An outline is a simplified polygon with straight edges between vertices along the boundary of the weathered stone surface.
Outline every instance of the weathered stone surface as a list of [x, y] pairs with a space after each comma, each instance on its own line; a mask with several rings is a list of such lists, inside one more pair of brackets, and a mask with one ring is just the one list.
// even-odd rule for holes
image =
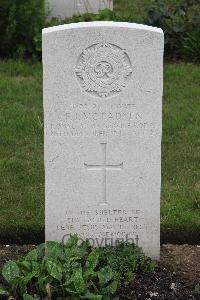
[[98, 11], [106, 8], [113, 9], [113, 0], [46, 0], [46, 8], [48, 15], [49, 18], [55, 17], [57, 18], [64, 19], [68, 17], [72, 17], [73, 15], [77, 15], [85, 13], [97, 13]]
[[78, 233], [81, 238], [90, 238], [95, 245], [115, 243], [117, 239], [132, 239], [141, 246], [148, 255], [155, 258], [159, 257], [160, 233], [160, 194], [161, 172], [161, 140], [163, 49], [163, 35], [162, 30], [138, 24], [106, 22], [91, 22], [65, 25], [44, 29], [43, 34], [44, 101], [45, 141], [46, 235], [46, 240], [61, 240], [70, 233]]

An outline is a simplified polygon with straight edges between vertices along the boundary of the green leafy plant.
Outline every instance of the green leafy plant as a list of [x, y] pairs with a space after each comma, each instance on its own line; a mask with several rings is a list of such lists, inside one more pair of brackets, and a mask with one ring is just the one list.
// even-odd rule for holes
[[45, 21], [44, 0], [0, 0], [0, 41], [1, 39], [0, 48], [0, 55], [3, 57], [20, 57], [20, 58], [37, 56], [37, 58], [41, 56], [39, 52], [37, 52], [37, 41], [33, 40], [41, 33], [41, 31], [44, 26]]
[[195, 287], [194, 291], [198, 298], [199, 300], [200, 298], [200, 284], [199, 283], [195, 285]]
[[193, 60], [194, 62], [199, 63], [200, 63], [200, 29], [198, 26], [197, 29], [192, 32], [187, 34], [183, 41], [183, 56], [189, 61]]
[[120, 282], [123, 278], [129, 280], [133, 278], [135, 273], [141, 271], [147, 271], [152, 270], [153, 266], [151, 260], [145, 257], [140, 248], [127, 244], [121, 244], [115, 247], [96, 248], [96, 249], [91, 248], [88, 242], [82, 242], [79, 246], [77, 235], [70, 236], [70, 237], [65, 245], [55, 242], [48, 242], [39, 246], [31, 251], [26, 256], [14, 261], [7, 261], [3, 268], [2, 274], [7, 284], [8, 292], [17, 299], [29, 300], [34, 299], [34, 295], [37, 295], [38, 299], [61, 297], [65, 299], [91, 299], [95, 300], [106, 299], [111, 299], [116, 292]]
[[120, 243], [115, 247], [109, 246], [102, 248], [101, 255], [101, 265], [109, 265], [113, 271], [117, 280], [124, 280], [128, 281], [133, 279], [136, 273], [141, 272], [150, 272], [154, 270], [155, 266], [155, 262], [150, 259], [143, 254], [142, 249], [133, 244], [127, 243]]
[[[183, 0], [179, 1], [163, 0], [154, 0], [149, 10], [148, 15], [146, 22], [149, 25], [159, 27], [163, 29], [165, 36], [165, 56], [171, 58], [183, 58], [183, 47], [188, 49], [189, 53], [188, 58], [193, 58], [194, 52], [198, 54], [197, 48], [197, 44], [192, 52], [191, 47], [194, 47], [194, 42], [198, 40], [199, 38], [196, 33], [196, 29], [199, 25], [200, 13], [200, 3], [195, 0]], [[186, 36], [185, 46], [183, 46], [183, 41]]]

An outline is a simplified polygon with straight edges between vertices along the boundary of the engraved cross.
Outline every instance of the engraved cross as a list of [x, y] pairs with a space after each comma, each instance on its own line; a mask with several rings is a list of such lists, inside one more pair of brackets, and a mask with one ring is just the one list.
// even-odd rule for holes
[[84, 163], [84, 165], [87, 170], [96, 171], [102, 171], [103, 178], [102, 183], [103, 181], [103, 188], [102, 186], [103, 192], [103, 201], [99, 203], [102, 205], [108, 205], [107, 198], [107, 170], [119, 170], [123, 169], [123, 162], [115, 165], [107, 164], [107, 148], [106, 150], [107, 143], [100, 143], [102, 151], [102, 164], [92, 165], [90, 165], [86, 163]]

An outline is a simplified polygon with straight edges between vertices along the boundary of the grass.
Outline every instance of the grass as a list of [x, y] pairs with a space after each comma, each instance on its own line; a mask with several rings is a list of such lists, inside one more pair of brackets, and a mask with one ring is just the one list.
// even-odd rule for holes
[[[41, 241], [43, 237], [44, 223], [44, 193], [43, 136], [42, 91], [42, 68], [40, 63], [34, 64], [11, 60], [9, 61], [0, 61], [0, 213], [0, 241]], [[189, 240], [191, 233], [200, 233], [200, 173], [199, 169], [200, 163], [200, 110], [199, 105], [200, 85], [200, 67], [196, 65], [180, 63], [182, 64], [166, 64], [164, 70], [163, 131], [162, 160], [162, 190], [161, 213], [161, 227], [167, 238], [169, 231]]]
[[0, 213], [0, 240], [5, 239], [11, 236], [24, 238], [27, 234], [35, 240], [36, 233], [40, 233], [44, 222], [44, 183], [43, 156], [42, 91], [42, 73], [41, 64], [29, 65], [25, 63], [11, 61], [0, 63]]
[[161, 212], [162, 228], [173, 231], [175, 228], [182, 233], [180, 234], [196, 232], [200, 232], [200, 169], [199, 171], [200, 162], [200, 88], [199, 84], [200, 80], [200, 67], [190, 64], [169, 64], [165, 67], [164, 80], [164, 96], [163, 119], [163, 134], [162, 157], [162, 197]]

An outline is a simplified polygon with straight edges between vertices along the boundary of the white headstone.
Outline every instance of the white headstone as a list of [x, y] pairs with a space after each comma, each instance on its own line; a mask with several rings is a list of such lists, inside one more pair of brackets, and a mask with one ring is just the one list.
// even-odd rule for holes
[[160, 195], [161, 173], [162, 76], [163, 70], [163, 31], [159, 29], [137, 24], [108, 22], [93, 22], [72, 24], [43, 29], [44, 108], [45, 133], [46, 240], [54, 240], [61, 241], [63, 237], [71, 233], [78, 233], [82, 239], [90, 238], [95, 245], [113, 244], [119, 240], [132, 240], [142, 246], [146, 254], [154, 258], [159, 258], [160, 234]]
[[46, 8], [48, 16], [48, 18], [56, 18], [63, 19], [71, 17], [74, 15], [78, 15], [86, 13], [98, 13], [99, 10], [102, 10], [108, 8], [112, 10], [113, 8], [113, 0], [46, 0]]

